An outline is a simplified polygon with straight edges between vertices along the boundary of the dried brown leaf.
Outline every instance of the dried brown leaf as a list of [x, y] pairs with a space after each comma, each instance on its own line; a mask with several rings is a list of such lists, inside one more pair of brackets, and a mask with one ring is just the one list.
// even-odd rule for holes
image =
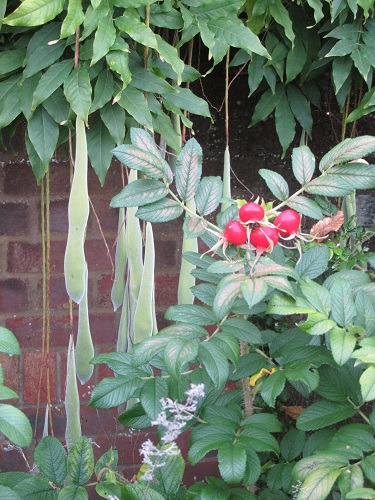
[[301, 406], [288, 406], [282, 405], [282, 407], [284, 411], [287, 415], [295, 420], [297, 420], [297, 419], [299, 416], [304, 410], [305, 409]]
[[324, 218], [313, 226], [310, 231], [310, 234], [317, 238], [322, 238], [332, 232], [336, 232], [340, 229], [344, 222], [344, 214], [342, 211], [338, 211], [337, 214], [331, 217], [326, 217]]

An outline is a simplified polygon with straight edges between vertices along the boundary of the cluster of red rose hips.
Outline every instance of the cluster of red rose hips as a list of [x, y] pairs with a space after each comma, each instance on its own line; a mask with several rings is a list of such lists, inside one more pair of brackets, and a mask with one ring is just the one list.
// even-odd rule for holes
[[224, 230], [223, 239], [227, 242], [239, 246], [249, 242], [255, 248], [257, 252], [272, 251], [273, 247], [278, 243], [280, 237], [286, 239], [291, 239], [297, 234], [301, 219], [299, 213], [294, 210], [290, 209], [285, 210], [278, 215], [271, 224], [265, 217], [265, 212], [262, 206], [254, 202], [248, 202], [241, 206], [239, 210], [239, 217], [241, 221], [235, 220], [228, 222]]

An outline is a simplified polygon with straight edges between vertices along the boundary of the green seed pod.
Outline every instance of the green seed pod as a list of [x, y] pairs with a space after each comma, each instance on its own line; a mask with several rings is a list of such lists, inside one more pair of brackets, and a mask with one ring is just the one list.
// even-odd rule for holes
[[[191, 272], [196, 266], [186, 261], [182, 256], [178, 287], [178, 304], [192, 304], [194, 301], [194, 296], [190, 288], [195, 285], [195, 279]], [[183, 235], [182, 250], [182, 255], [186, 252], [198, 252], [198, 243], [197, 238], [186, 238], [185, 234]], [[195, 213], [196, 210], [194, 198], [185, 203], [188, 209]]]
[[89, 320], [87, 292], [88, 288], [88, 274], [87, 263], [85, 263], [86, 285], [86, 291], [79, 305], [78, 324], [78, 330], [76, 346], [76, 356], [77, 376], [81, 383], [84, 384], [91, 378], [94, 367], [90, 362], [94, 355], [94, 348], [91, 336]]
[[129, 344], [130, 333], [129, 330], [130, 326], [129, 315], [129, 292], [128, 279], [125, 287], [121, 313], [119, 326], [118, 329], [117, 347], [116, 348], [117, 352], [127, 352]]
[[[141, 283], [143, 269], [142, 248], [142, 237], [139, 220], [135, 215], [138, 207], [128, 207], [127, 212], [126, 248], [130, 275], [129, 279], [130, 293], [133, 299], [137, 301]], [[129, 177], [129, 183], [137, 179], [137, 171], [131, 169]]]
[[153, 311], [154, 293], [154, 278], [155, 256], [155, 251], [152, 227], [151, 223], [147, 222], [146, 227], [146, 232], [145, 255], [143, 271], [138, 301], [134, 317], [134, 343], [139, 343], [144, 339], [152, 336], [154, 327], [154, 315]]
[[87, 148], [85, 126], [84, 122], [77, 115], [76, 122], [76, 149], [75, 166], [68, 208], [68, 214], [69, 226], [67, 242], [64, 261], [64, 268], [65, 280], [67, 292], [74, 302], [79, 304], [83, 297], [85, 292], [85, 261], [84, 246], [85, 234], [89, 212], [89, 203], [87, 181]]
[[80, 417], [80, 402], [77, 384], [76, 369], [75, 361], [74, 344], [73, 336], [71, 334], [68, 349], [66, 382], [65, 397], [66, 427], [65, 436], [66, 443], [68, 450], [77, 440], [82, 435]]
[[125, 217], [125, 209], [120, 207], [119, 211], [118, 232], [115, 256], [115, 273], [114, 280], [111, 292], [111, 299], [115, 312], [120, 307], [123, 302], [125, 283], [125, 272], [127, 260], [126, 251]]
[[[231, 198], [231, 176], [230, 157], [229, 148], [230, 147], [226, 146], [224, 157], [223, 183], [223, 198]], [[230, 205], [222, 202], [221, 209], [222, 212], [227, 209]]]

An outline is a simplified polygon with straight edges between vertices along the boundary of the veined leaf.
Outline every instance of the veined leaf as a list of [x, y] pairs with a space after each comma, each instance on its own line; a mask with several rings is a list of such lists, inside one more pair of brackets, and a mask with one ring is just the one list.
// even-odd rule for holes
[[373, 401], [375, 398], [375, 366], [373, 365], [367, 368], [363, 373], [360, 378], [360, 383], [362, 396], [364, 401]]
[[246, 449], [240, 443], [229, 443], [218, 448], [218, 463], [221, 476], [227, 483], [239, 484], [242, 481], [246, 466]]
[[268, 305], [267, 313], [272, 314], [288, 315], [293, 314], [310, 314], [315, 312], [313, 308], [307, 307], [304, 305], [298, 305], [295, 300], [289, 297], [284, 296], [279, 294], [275, 294], [271, 299]]
[[293, 149], [292, 158], [292, 167], [294, 175], [298, 182], [303, 186], [307, 184], [312, 178], [314, 174], [315, 170], [315, 158], [313, 154], [310, 149], [306, 146], [302, 146]]
[[241, 289], [243, 296], [247, 303], [250, 309], [256, 304], [260, 302], [264, 298], [267, 293], [268, 289], [268, 284], [265, 278], [249, 278], [241, 282]]
[[217, 176], [210, 176], [208, 177], [203, 177], [199, 185], [195, 196], [195, 200], [198, 213], [202, 215], [207, 215], [214, 211], [218, 206], [220, 202], [222, 196], [223, 184], [221, 178]]
[[153, 422], [162, 411], [162, 405], [160, 400], [168, 397], [168, 388], [167, 384], [165, 380], [159, 377], [154, 377], [156, 378], [151, 378], [145, 381], [140, 394], [140, 401], [147, 414]]
[[218, 346], [209, 341], [200, 343], [199, 348], [198, 356], [205, 368], [209, 376], [213, 382], [216, 388], [223, 387], [227, 379], [229, 371], [228, 363], [226, 357]]
[[322, 220], [324, 216], [322, 211], [318, 204], [313, 200], [309, 198], [302, 196], [296, 196], [291, 199], [287, 201], [287, 206], [292, 209], [302, 214], [317, 220]]
[[341, 470], [335, 466], [330, 467], [326, 466], [327, 467], [318, 468], [308, 475], [304, 482], [302, 484], [297, 497], [298, 500], [323, 500], [328, 496], [336, 480], [341, 475]]
[[51, 95], [52, 95], [55, 90], [62, 85], [70, 73], [73, 67], [73, 60], [66, 60], [64, 61], [58, 62], [49, 67], [47, 71], [40, 77], [38, 84], [33, 94], [32, 104], [32, 108], [34, 109]]
[[243, 274], [232, 274], [222, 279], [218, 285], [213, 305], [213, 311], [218, 319], [222, 319], [227, 314], [228, 314], [235, 300], [239, 294], [241, 290], [241, 283], [243, 283], [247, 276]]
[[170, 306], [165, 313], [165, 319], [172, 321], [193, 324], [191, 325], [205, 326], [212, 325], [217, 323], [217, 318], [213, 313], [211, 309], [199, 305], [185, 304], [180, 304], [182, 305]]
[[346, 280], [342, 279], [337, 279], [333, 284], [330, 290], [331, 297], [332, 303], [332, 317], [340, 326], [347, 327], [352, 321], [356, 314], [356, 310], [353, 297], [353, 293], [350, 284]]
[[110, 408], [121, 405], [130, 399], [140, 384], [139, 377], [132, 375], [130, 376], [121, 376], [114, 378], [103, 378], [98, 385], [93, 389], [90, 405], [99, 408]]
[[35, 449], [34, 455], [34, 459], [41, 474], [57, 486], [63, 485], [67, 475], [67, 456], [63, 446], [57, 438], [50, 436], [45, 436]]
[[375, 165], [366, 165], [362, 163], [353, 163], [355, 162], [345, 165], [340, 165], [332, 167], [329, 172], [329, 175], [333, 174], [343, 179], [347, 185], [354, 189], [369, 189], [375, 187]]
[[356, 409], [348, 402], [336, 403], [329, 401], [319, 401], [312, 404], [304, 410], [297, 420], [297, 428], [301, 430], [310, 431], [323, 428], [351, 417], [356, 413]]
[[64, 93], [67, 100], [70, 104], [73, 110], [83, 121], [87, 122], [89, 110], [91, 103], [91, 85], [88, 71], [83, 67], [79, 67], [72, 71], [72, 72], [64, 82]]
[[296, 270], [300, 277], [305, 278], [309, 278], [314, 279], [322, 274], [326, 270], [330, 256], [330, 252], [328, 247], [324, 245], [318, 245], [313, 247], [308, 250], [303, 254], [301, 259], [296, 266]]
[[279, 174], [275, 172], [271, 171], [267, 169], [260, 169], [258, 172], [260, 176], [264, 179], [268, 187], [274, 196], [278, 199], [284, 201], [289, 197], [289, 188], [287, 183], [285, 179]]
[[179, 380], [180, 378], [181, 367], [185, 364], [195, 359], [198, 353], [199, 341], [186, 338], [175, 338], [167, 344], [164, 350], [164, 361], [167, 371], [174, 379]]
[[143, 206], [138, 209], [136, 213], [136, 217], [149, 222], [155, 223], [164, 222], [176, 219], [182, 215], [183, 209], [180, 204], [173, 200], [168, 198], [165, 198], [158, 201]]
[[345, 179], [340, 177], [339, 175], [324, 175], [326, 176], [321, 176], [312, 180], [305, 188], [308, 193], [324, 196], [334, 197], [341, 196], [345, 196], [352, 193], [354, 189], [346, 183]]
[[182, 200], [188, 201], [194, 197], [200, 181], [202, 172], [202, 150], [197, 141], [193, 138], [188, 141], [177, 158], [175, 176], [177, 190]]
[[344, 329], [336, 327], [330, 333], [330, 339], [331, 349], [333, 357], [338, 365], [341, 366], [345, 364], [349, 360], [354, 349], [356, 345], [356, 338], [354, 334], [345, 331]]
[[322, 172], [337, 164], [343, 163], [362, 158], [375, 151], [375, 137], [371, 136], [362, 136], [351, 139], [346, 139], [336, 146], [321, 159], [319, 166], [319, 170]]
[[116, 195], [112, 198], [110, 206], [116, 208], [120, 207], [141, 206], [160, 200], [166, 197], [168, 193], [168, 190], [164, 183], [153, 179], [140, 179], [132, 182], [127, 185]]
[[87, 437], [81, 436], [70, 448], [68, 456], [67, 465], [69, 475], [75, 484], [84, 485], [90, 478], [94, 471], [94, 456], [91, 442]]
[[37, 26], [45, 24], [53, 19], [62, 12], [66, 0], [24, 0], [19, 7], [5, 18], [2, 22], [12, 26]]

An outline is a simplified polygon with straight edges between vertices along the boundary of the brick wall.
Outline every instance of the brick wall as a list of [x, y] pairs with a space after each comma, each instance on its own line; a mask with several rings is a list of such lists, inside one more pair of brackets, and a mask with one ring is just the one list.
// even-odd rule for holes
[[[67, 350], [71, 328], [69, 318], [69, 302], [64, 283], [63, 264], [68, 225], [67, 210], [69, 191], [69, 165], [63, 154], [54, 159], [50, 168], [50, 226], [51, 230], [50, 293], [51, 350], [48, 359], [42, 356], [42, 292], [41, 195], [20, 140], [18, 157], [8, 151], [0, 154], [0, 324], [14, 332], [21, 345], [20, 357], [0, 356], [5, 376], [5, 384], [17, 391], [20, 399], [14, 401], [29, 417], [39, 440], [42, 435], [47, 397], [47, 364], [50, 369], [50, 393], [52, 404], [54, 434], [63, 440], [65, 429], [64, 396]], [[110, 297], [112, 282], [112, 268], [96, 217], [91, 209], [85, 246], [89, 272], [89, 295], [90, 323], [96, 354], [115, 350], [119, 313], [114, 313]], [[82, 432], [96, 441], [95, 452], [98, 457], [111, 446], [119, 450], [119, 461], [125, 476], [130, 479], [140, 467], [139, 447], [146, 437], [146, 432], [131, 431], [118, 423], [116, 409], [98, 411], [87, 406], [93, 387], [104, 377], [114, 374], [104, 366], [96, 366], [92, 378], [80, 388]], [[181, 220], [154, 226], [156, 248], [156, 302], [159, 327], [165, 326], [163, 315], [166, 308], [177, 302], [177, 287], [180, 257]], [[101, 187], [93, 169], [89, 174], [89, 193], [107, 243], [114, 258], [113, 246], [117, 233], [117, 210], [109, 208], [110, 198], [122, 188], [120, 165], [115, 161], [107, 176], [105, 187]], [[5, 451], [7, 441], [0, 437], [0, 469], [4, 471], [15, 470], [27, 470], [25, 460], [17, 450]], [[201, 478], [216, 471], [215, 465], [209, 461], [194, 469], [187, 467], [186, 482], [191, 483], [195, 477]], [[32, 464], [33, 449], [24, 450], [28, 462]], [[77, 308], [75, 306], [73, 331], [76, 335]], [[36, 419], [39, 386], [40, 412]], [[39, 382], [41, 365], [43, 373], [41, 386]], [[181, 447], [186, 450], [186, 441], [181, 441]]]

